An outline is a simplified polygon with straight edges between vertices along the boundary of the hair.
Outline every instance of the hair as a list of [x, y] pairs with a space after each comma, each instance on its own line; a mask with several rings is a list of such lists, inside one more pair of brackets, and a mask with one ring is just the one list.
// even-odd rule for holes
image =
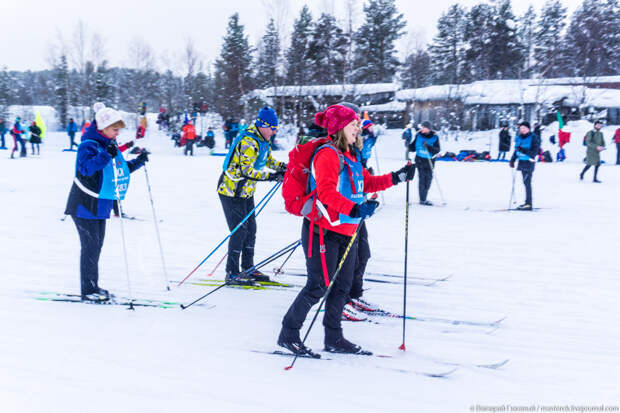
[[349, 151], [350, 145], [359, 150], [361, 150], [363, 146], [359, 132], [356, 136], [356, 140], [352, 146], [347, 143], [347, 139], [344, 132], [344, 128], [332, 135], [332, 139], [336, 148], [343, 152]]
[[114, 127], [125, 128], [126, 126], [123, 120], [120, 120], [116, 122], [106, 127]]

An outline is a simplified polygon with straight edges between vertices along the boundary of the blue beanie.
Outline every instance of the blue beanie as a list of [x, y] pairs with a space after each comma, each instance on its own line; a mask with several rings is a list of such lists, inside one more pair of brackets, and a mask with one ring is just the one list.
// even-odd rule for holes
[[273, 130], [277, 130], [278, 126], [278, 118], [273, 108], [266, 106], [259, 110], [255, 123], [255, 127], [267, 127]]

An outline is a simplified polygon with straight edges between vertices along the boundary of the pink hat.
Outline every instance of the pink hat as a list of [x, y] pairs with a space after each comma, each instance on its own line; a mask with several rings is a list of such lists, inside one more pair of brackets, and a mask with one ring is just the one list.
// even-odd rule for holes
[[350, 122], [359, 118], [353, 110], [347, 107], [340, 105], [332, 105], [322, 112], [317, 113], [315, 116], [315, 123], [319, 126], [327, 129], [329, 135], [333, 135], [350, 123]]

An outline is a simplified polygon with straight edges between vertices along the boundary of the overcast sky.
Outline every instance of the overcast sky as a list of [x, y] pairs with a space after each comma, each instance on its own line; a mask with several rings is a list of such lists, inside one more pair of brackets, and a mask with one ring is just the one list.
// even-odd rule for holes
[[[84, 23], [89, 37], [96, 33], [102, 37], [105, 49], [104, 56], [112, 66], [130, 66], [128, 55], [128, 44], [135, 39], [142, 39], [153, 48], [158, 57], [163, 53], [174, 58], [176, 71], [181, 71], [180, 54], [188, 39], [192, 39], [204, 64], [210, 64], [217, 58], [226, 28], [228, 17], [237, 11], [251, 43], [255, 45], [262, 35], [270, 16], [283, 21], [284, 31], [291, 33], [293, 20], [297, 17], [302, 6], [307, 3], [315, 19], [323, 11], [333, 12], [344, 23], [346, 0], [226, 0], [222, 1], [204, 0], [106, 0], [94, 2], [86, 2], [82, 0], [0, 0], [0, 67], [6, 66], [11, 70], [39, 70], [49, 68], [49, 49], [58, 43], [59, 34], [68, 45], [80, 20]], [[430, 41], [435, 33], [437, 19], [455, 0], [396, 0], [398, 9], [406, 17], [408, 34], [398, 43], [401, 54], [421, 40]], [[512, 0], [515, 15], [523, 14], [532, 2], [528, 0]], [[357, 10], [356, 27], [360, 24], [363, 17], [362, 1], [349, 0]], [[581, 0], [563, 0], [570, 13], [580, 4]], [[482, 2], [481, 0], [460, 0], [460, 4], [466, 7]]]

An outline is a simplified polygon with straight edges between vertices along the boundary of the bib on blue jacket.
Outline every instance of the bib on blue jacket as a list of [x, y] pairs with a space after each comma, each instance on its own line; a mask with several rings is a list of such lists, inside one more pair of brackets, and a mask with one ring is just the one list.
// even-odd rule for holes
[[[316, 188], [316, 182], [314, 176], [314, 169], [313, 160], [317, 152], [325, 148], [328, 148], [335, 151], [344, 160], [343, 167], [340, 171], [337, 187], [338, 192], [345, 197], [357, 204], [363, 203], [364, 199], [364, 191], [363, 168], [360, 158], [359, 152], [356, 152], [356, 160], [352, 160], [345, 156], [342, 156], [333, 145], [327, 144], [318, 148], [315, 152], [311, 161], [312, 172], [310, 176], [310, 192]], [[339, 214], [339, 218], [338, 223], [357, 224], [361, 222], [361, 218], [353, 218], [344, 214]]]
[[236, 148], [239, 143], [243, 138], [248, 137], [252, 138], [257, 144], [259, 148], [259, 153], [256, 160], [253, 165], [254, 169], [261, 170], [265, 167], [267, 160], [269, 152], [269, 142], [261, 139], [258, 139], [251, 134], [247, 133], [242, 133], [237, 136], [231, 145], [228, 153], [224, 161], [223, 165], [223, 169], [224, 173], [227, 170]]
[[429, 146], [433, 146], [438, 139], [436, 135], [434, 135], [431, 137], [426, 137], [419, 133], [416, 136], [416, 155], [421, 158], [430, 159], [432, 158], [432, 156], [425, 146], [425, 142]]
[[[533, 143], [534, 135], [530, 133], [524, 137], [520, 135], [516, 135], [516, 141], [515, 146], [516, 148], [520, 147], [526, 150], [531, 149]], [[518, 159], [524, 161], [528, 161], [531, 157], [527, 154], [517, 150], [516, 153]]]

